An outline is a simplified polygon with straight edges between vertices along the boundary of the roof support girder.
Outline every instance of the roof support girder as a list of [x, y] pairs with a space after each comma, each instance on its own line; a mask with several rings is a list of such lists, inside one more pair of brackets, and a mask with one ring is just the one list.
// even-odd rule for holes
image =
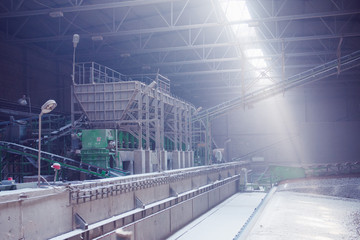
[[13, 12], [9, 12], [0, 14], [0, 19], [5, 18], [23, 17], [28, 16], [46, 15], [51, 12], [60, 11], [64, 13], [75, 12], [79, 12], [96, 10], [109, 9], [127, 7], [132, 7], [139, 6], [156, 4], [169, 2], [180, 1], [178, 0], [137, 0], [135, 1], [127, 1], [117, 2], [98, 4], [94, 4], [74, 6], [69, 7], [55, 8], [42, 9], [34, 10], [23, 11]]

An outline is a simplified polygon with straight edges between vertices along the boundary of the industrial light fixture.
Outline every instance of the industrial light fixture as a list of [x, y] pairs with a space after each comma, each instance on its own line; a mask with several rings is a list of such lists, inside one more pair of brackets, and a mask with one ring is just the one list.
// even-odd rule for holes
[[18, 99], [18, 103], [22, 106], [24, 106], [28, 105], [29, 107], [29, 112], [31, 115], [31, 102], [30, 97], [26, 97], [26, 95], [23, 95], [22, 98]]
[[123, 53], [119, 55], [121, 56], [120, 57], [124, 58], [129, 57], [132, 55], [129, 53]]
[[18, 103], [22, 106], [26, 106], [28, 104], [26, 98], [25, 94], [24, 96], [23, 94], [22, 98], [18, 99]]
[[150, 70], [152, 68], [148, 65], [144, 65], [143, 67], [142, 65], [142, 70]]
[[50, 17], [55, 18], [63, 17], [64, 16], [62, 11], [53, 11], [55, 12], [50, 12], [49, 15]]
[[79, 43], [80, 36], [78, 34], [74, 34], [73, 37], [73, 47], [76, 48], [78, 43]]
[[40, 187], [41, 167], [41, 127], [42, 127], [41, 123], [42, 115], [45, 114], [50, 113], [57, 105], [58, 104], [54, 101], [56, 100], [49, 100], [43, 104], [41, 108], [41, 112], [39, 115], [39, 128], [38, 151], [38, 187]]
[[90, 38], [94, 41], [103, 41], [103, 36], [99, 35], [95, 35], [97, 36], [93, 36]]
[[72, 81], [74, 85], [75, 83], [75, 53], [78, 42], [79, 44], [80, 36], [78, 34], [74, 34], [73, 37], [73, 49], [74, 47], [73, 54], [73, 66]]

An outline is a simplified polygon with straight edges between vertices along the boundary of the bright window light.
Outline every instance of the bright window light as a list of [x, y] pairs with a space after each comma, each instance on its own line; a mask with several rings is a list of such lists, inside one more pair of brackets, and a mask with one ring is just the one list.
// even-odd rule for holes
[[268, 66], [267, 65], [263, 57], [264, 57], [263, 51], [260, 49], [247, 49], [244, 51], [246, 56], [249, 58], [249, 62], [257, 69], [264, 69]]
[[[245, 49], [242, 46], [242, 50], [245, 56], [248, 61], [253, 67], [253, 77], [258, 79], [258, 85], [265, 85], [273, 83], [269, 78], [268, 74], [263, 74], [268, 66], [265, 60], [263, 51], [259, 48], [255, 48]], [[252, 19], [250, 14], [245, 0], [219, 0], [221, 6], [229, 23], [232, 22], [250, 20]], [[243, 41], [249, 42], [257, 39], [255, 28], [247, 23], [241, 24], [230, 24], [236, 39], [240, 44], [240, 48], [242, 40]]]
[[228, 20], [231, 21], [250, 20], [251, 20], [251, 17], [245, 2], [244, 0], [219, 0], [222, 8], [223, 8], [224, 11]]

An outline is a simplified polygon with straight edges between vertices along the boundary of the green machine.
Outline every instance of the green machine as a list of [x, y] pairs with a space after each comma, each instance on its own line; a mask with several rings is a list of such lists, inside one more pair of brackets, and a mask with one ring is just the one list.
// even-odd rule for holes
[[296, 179], [307, 178], [306, 173], [304, 168], [302, 167], [281, 166], [277, 165], [270, 165], [260, 176], [256, 182], [261, 185], [271, 185], [274, 183], [278, 183], [284, 180]]
[[104, 168], [122, 168], [120, 158], [116, 148], [116, 130], [110, 129], [92, 129], [90, 130], [83, 130], [81, 138], [82, 139], [82, 143], [81, 158], [82, 162]]

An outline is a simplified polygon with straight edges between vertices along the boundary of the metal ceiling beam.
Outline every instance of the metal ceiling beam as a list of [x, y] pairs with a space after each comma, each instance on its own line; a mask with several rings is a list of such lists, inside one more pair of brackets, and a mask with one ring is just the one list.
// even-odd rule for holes
[[[114, 55], [115, 53], [119, 54], [124, 53], [128, 53], [132, 55], [141, 54], [156, 53], [176, 51], [180, 51], [189, 50], [210, 48], [235, 46], [244, 45], [252, 45], [262, 43], [273, 43], [305, 41], [316, 41], [324, 39], [340, 39], [341, 37], [345, 38], [350, 37], [360, 37], [360, 32], [353, 33], [349, 33], [330, 35], [316, 35], [310, 36], [292, 37], [284, 38], [262, 39], [245, 42], [229, 42], [206, 44], [191, 45], [168, 47], [157, 48], [145, 49], [132, 49], [134, 50], [127, 49], [126, 51], [121, 49], [117, 51], [115, 49], [110, 52], [103, 51], [102, 54], [110, 54]], [[93, 56], [93, 54], [87, 51], [85, 54], [77, 53], [81, 56], [85, 57], [89, 56]], [[70, 56], [66, 54], [58, 57], [62, 58]], [[17, 42], [15, 39], [11, 42]]]
[[[81, 35], [82, 38], [90, 38], [95, 35], [100, 35], [104, 37], [114, 37], [134, 35], [150, 34], [157, 33], [163, 33], [181, 31], [187, 30], [196, 29], [215, 27], [221, 27], [227, 25], [224, 23], [203, 23], [199, 24], [195, 24], [176, 26], [162, 27], [142, 29], [137, 29], [124, 31], [112, 32], [102, 32], [82, 34]], [[43, 42], [56, 41], [71, 40], [73, 35], [69, 35], [67, 36], [61, 36], [41, 37], [37, 38], [25, 39], [14, 40], [13, 42], [22, 43], [28, 43]]]
[[336, 11], [305, 14], [295, 15], [279, 16], [263, 18], [255, 18], [248, 20], [238, 21], [234, 21], [230, 23], [232, 24], [243, 24], [248, 23], [267, 22], [271, 22], [290, 21], [301, 20], [319, 18], [334, 17], [350, 15], [358, 14], [360, 13], [360, 9], [356, 9], [352, 10]]
[[[212, 63], [221, 62], [241, 61], [243, 59], [240, 57], [225, 57], [223, 58], [216, 58], [202, 59], [188, 60], [182, 61], [160, 62], [156, 63], [148, 64], [150, 67], [157, 66], [174, 66], [192, 64]], [[289, 53], [285, 53], [285, 57], [305, 57], [323, 55], [336, 55], [336, 51], [314, 51], [312, 52], [305, 52]], [[282, 54], [273, 54], [269, 55], [253, 57], [246, 57], [246, 60], [261, 59], [269, 60], [272, 59], [282, 57]], [[343, 54], [347, 54], [351, 52], [344, 52], [343, 50]], [[110, 59], [106, 58], [108, 59], [106, 60], [112, 60]]]
[[[338, 16], [358, 14], [360, 13], [360, 10], [350, 10], [346, 11], [341, 11], [322, 13], [295, 15], [277, 17], [265, 18], [259, 18], [255, 19], [238, 21], [216, 23], [218, 22], [185, 25], [177, 26], [173, 25], [173, 26], [162, 27], [143, 29], [137, 29], [125, 31], [113, 32], [94, 33], [88, 34], [82, 34], [82, 38], [90, 38], [95, 35], [101, 35], [104, 37], [112, 37], [134, 35], [155, 33], [159, 33], [179, 31], [195, 29], [207, 28], [216, 27], [223, 27], [231, 25], [242, 24], [246, 24], [260, 22], [287, 21], [298, 20], [316, 18], [321, 18], [333, 16]], [[41, 42], [54, 41], [67, 40], [72, 39], [72, 36], [53, 36], [49, 37], [45, 37], [26, 39], [20, 39], [15, 41], [20, 43], [35, 42]], [[160, 2], [168, 2], [173, 0], [158, 0], [140, 1], [133, 2], [110, 3], [106, 4], [96, 4], [104, 7], [107, 5], [119, 5], [130, 6], [130, 3], [141, 5], [150, 4]], [[57, 11], [63, 11], [58, 9], [44, 9], [43, 11], [47, 11], [46, 13]], [[7, 18], [10, 13], [4, 13], [0, 14], [0, 18]], [[86, 6], [69, 7], [69, 9], [77, 8], [90, 7], [85, 5]], [[19, 14], [17, 13], [13, 12], [10, 14]]]
[[[182, 0], [138, 0], [134, 1], [128, 1], [97, 4], [84, 5], [67, 7], [43, 9], [23, 11], [0, 13], [0, 19], [5, 18], [10, 18], [32, 16], [42, 15], [46, 15], [50, 13], [56, 11], [60, 11], [64, 13], [75, 12], [79, 12], [97, 10], [118, 8], [127, 7], [132, 7], [171, 2], [180, 1]], [[360, 9], [350, 9], [352, 10], [335, 11], [305, 14], [285, 16], [279, 16], [264, 18], [260, 18], [248, 20], [236, 21], [231, 22], [230, 24], [242, 24], [258, 22], [271, 22], [284, 21], [299, 20], [316, 18], [320, 18], [342, 16], [356, 14], [360, 13]]]
[[[237, 73], [241, 72], [241, 69], [239, 68], [237, 69], [217, 69], [201, 71], [197, 71], [179, 72], [162, 72], [162, 75], [169, 76], [190, 76], [205, 75], [209, 75], [229, 73]], [[315, 64], [302, 64], [286, 65], [285, 67], [288, 69], [310, 68], [312, 67], [317, 66], [317, 64], [313, 63]], [[272, 68], [280, 68], [283, 66], [276, 66]], [[260, 69], [260, 71], [264, 71], [266, 69]], [[251, 70], [247, 70], [246, 72], [251, 72]], [[138, 76], [136, 75], [131, 75], [134, 76]]]
[[[126, 50], [127, 53], [136, 54], [141, 54], [161, 52], [178, 51], [199, 49], [221, 47], [235, 46], [244, 45], [250, 45], [266, 43], [292, 42], [304, 41], [308, 41], [328, 39], [335, 39], [351, 37], [360, 37], [360, 32], [355, 32], [353, 33], [336, 34], [320, 35], [307, 36], [295, 37], [275, 38], [267, 39], [260, 39], [252, 41], [242, 42], [229, 42], [221, 43], [190, 45], [170, 47], [155, 48], [147, 49], [142, 49]], [[44, 42], [45, 41], [62, 41], [67, 40], [71, 41], [72, 36], [58, 36], [54, 37], [44, 38], [39, 38], [23, 40], [4, 40], [6, 41], [10, 41], [14, 43]], [[106, 36], [113, 35], [111, 36], [119, 35], [123, 35], [120, 33], [105, 34]], [[95, 34], [86, 34], [85, 37], [90, 37]], [[145, 32], [152, 32], [149, 30]], [[119, 50], [119, 52], [125, 52], [120, 50]], [[100, 34], [100, 35], [104, 36], [104, 34]], [[84, 37], [84, 35], [81, 36]]]
[[[214, 76], [213, 74], [213, 78], [205, 77], [207, 78], [196, 78], [196, 79], [182, 76], [179, 79], [175, 78], [171, 78], [172, 82], [171, 81], [172, 86], [184, 88], [188, 91], [196, 90], [197, 91], [201, 91], [206, 88], [218, 88], [218, 86], [215, 87], [210, 84], [215, 82], [228, 83], [223, 85], [224, 88], [229, 88], [235, 87], [233, 88], [241, 87], [241, 81], [245, 81], [245, 84], [255, 79], [248, 77], [243, 79], [239, 78], [229, 78], [225, 76]], [[339, 78], [338, 76], [330, 77], [326, 80], [333, 82], [335, 81], [343, 83], [355, 82], [359, 83], [359, 80], [355, 77], [358, 75], [344, 72], [340, 75], [343, 77]], [[271, 77], [277, 81], [281, 82], [282, 76], [280, 75], [275, 75]], [[301, 71], [309, 69], [309, 68], [305, 69], [301, 69]], [[311, 68], [313, 67], [315, 66], [311, 66]]]
[[115, 2], [99, 4], [84, 5], [67, 7], [57, 8], [53, 8], [33, 10], [13, 12], [9, 12], [0, 14], [0, 19], [5, 18], [10, 18], [30, 16], [47, 15], [51, 12], [60, 11], [64, 13], [75, 12], [79, 12], [96, 10], [109, 9], [127, 7], [132, 7], [139, 6], [156, 4], [170, 2], [179, 1], [181, 0], [139, 0], [133, 1], [134, 0], [130, 1]]

